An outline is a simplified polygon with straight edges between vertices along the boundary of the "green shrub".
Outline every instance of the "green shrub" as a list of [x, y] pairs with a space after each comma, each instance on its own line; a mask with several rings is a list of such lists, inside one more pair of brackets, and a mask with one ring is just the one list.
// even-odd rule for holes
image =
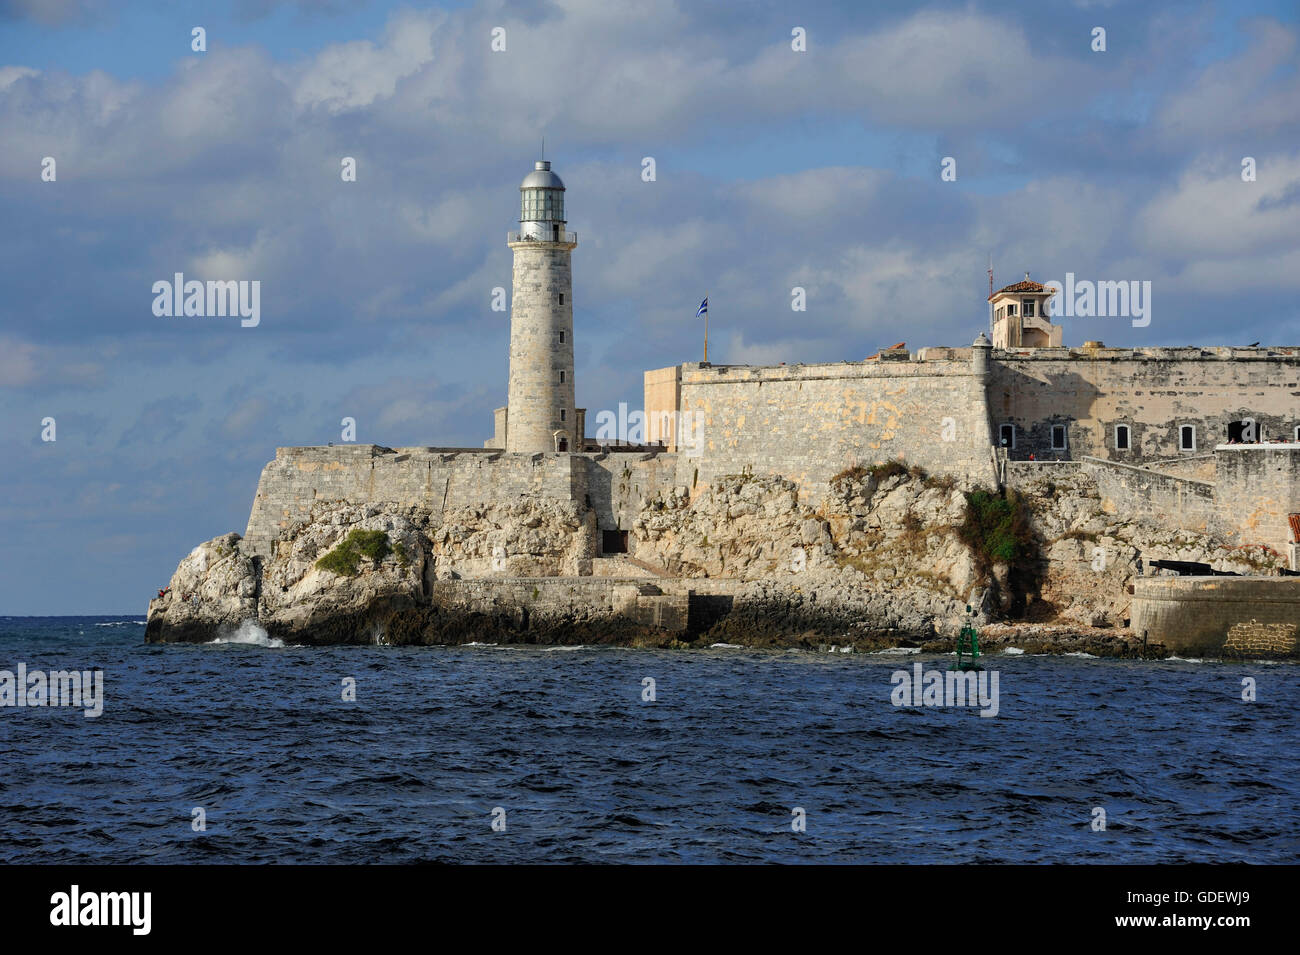
[[358, 572], [360, 558], [365, 557], [377, 563], [386, 557], [392, 551], [387, 533], [379, 530], [369, 531], [355, 529], [350, 531], [343, 541], [316, 562], [316, 567], [343, 576], [355, 576]]
[[985, 489], [976, 489], [966, 494], [967, 504], [965, 518], [959, 529], [960, 538], [971, 548], [981, 569], [987, 571], [993, 564], [1000, 563], [1015, 565], [1033, 553], [1033, 539], [1028, 510], [1021, 497], [1009, 489], [1005, 497]]
[[919, 479], [926, 479], [926, 472], [918, 466], [908, 466], [896, 459], [893, 459], [866, 467], [856, 464], [841, 471], [832, 477], [830, 483], [834, 485], [846, 482], [860, 482], [869, 475], [879, 481], [892, 477], [908, 476]]

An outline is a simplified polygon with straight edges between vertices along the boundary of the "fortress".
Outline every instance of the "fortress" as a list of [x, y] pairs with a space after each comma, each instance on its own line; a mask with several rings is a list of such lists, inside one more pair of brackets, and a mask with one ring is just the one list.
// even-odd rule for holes
[[[514, 258], [507, 405], [496, 410], [493, 436], [480, 448], [349, 446], [280, 448], [262, 473], [242, 545], [249, 557], [269, 561], [294, 530], [326, 504], [408, 506], [439, 516], [501, 502], [557, 502], [577, 509], [584, 539], [562, 566], [537, 564], [501, 545], [500, 561], [463, 565], [455, 578], [616, 576], [600, 558], [638, 561], [638, 535], [630, 533], [650, 502], [669, 494], [692, 502], [708, 486], [732, 474], [793, 482], [797, 506], [817, 507], [837, 474], [856, 467], [899, 461], [964, 488], [1013, 489], [1051, 474], [1082, 474], [1097, 487], [1103, 511], [1118, 518], [1216, 536], [1234, 548], [1261, 545], [1296, 564], [1290, 516], [1300, 510], [1300, 347], [1107, 347], [1099, 340], [1068, 348], [1047, 307], [1054, 290], [1027, 278], [989, 296], [989, 327], [968, 346], [909, 349], [901, 343], [860, 361], [752, 366], [691, 362], [644, 372], [645, 440], [632, 448], [586, 437], [586, 411], [576, 405], [571, 257], [579, 238], [567, 229], [564, 183], [544, 160], [522, 181], [519, 229], [507, 235]], [[1296, 620], [1296, 604], [1289, 604], [1278, 619]]]
[[[816, 500], [834, 474], [852, 465], [902, 460], [969, 486], [1012, 484], [1034, 464], [1072, 462], [1095, 471], [1113, 492], [1116, 508], [1137, 509], [1197, 529], [1218, 528], [1241, 541], [1287, 550], [1291, 536], [1287, 517], [1300, 506], [1300, 347], [1106, 347], [1099, 341], [1064, 348], [1062, 328], [1046, 315], [1051, 290], [1027, 279], [990, 295], [994, 331], [963, 347], [889, 348], [863, 361], [765, 366], [690, 363], [644, 372], [648, 448], [604, 447], [584, 435], [586, 411], [576, 407], [571, 254], [579, 239], [566, 229], [563, 181], [542, 161], [522, 182], [520, 224], [507, 238], [514, 257], [507, 406], [496, 410], [494, 435], [482, 449], [423, 447], [392, 449], [372, 445], [281, 449], [263, 473], [245, 539], [265, 548], [284, 524], [320, 500], [407, 502], [440, 507], [533, 495], [584, 503], [595, 510], [602, 542], [620, 548], [637, 501], [667, 486], [699, 487], [722, 475], [747, 472], [793, 479], [806, 500]], [[680, 453], [678, 424], [688, 412], [699, 433], [699, 447]]]

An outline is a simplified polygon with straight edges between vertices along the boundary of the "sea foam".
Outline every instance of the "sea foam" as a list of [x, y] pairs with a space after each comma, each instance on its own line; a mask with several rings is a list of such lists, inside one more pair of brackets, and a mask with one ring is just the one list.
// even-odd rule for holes
[[286, 646], [281, 639], [269, 637], [267, 631], [251, 619], [243, 621], [237, 629], [231, 633], [220, 635], [209, 643], [214, 644], [235, 644], [252, 645], [273, 648], [281, 648]]

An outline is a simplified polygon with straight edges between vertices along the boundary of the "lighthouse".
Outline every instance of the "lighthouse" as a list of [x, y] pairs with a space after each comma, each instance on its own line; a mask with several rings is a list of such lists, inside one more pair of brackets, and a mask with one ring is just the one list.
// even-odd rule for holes
[[565, 231], [564, 184], [547, 161], [538, 161], [522, 182], [519, 230], [508, 234], [508, 244], [513, 253], [513, 291], [511, 304], [509, 373], [504, 442], [506, 452], [531, 453], [579, 450], [582, 437], [576, 429], [571, 271], [571, 253], [577, 244], [576, 234]]

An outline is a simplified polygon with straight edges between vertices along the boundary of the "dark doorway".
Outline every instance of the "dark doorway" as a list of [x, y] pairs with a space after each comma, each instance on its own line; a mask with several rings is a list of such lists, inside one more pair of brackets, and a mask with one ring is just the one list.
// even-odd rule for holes
[[602, 554], [628, 553], [628, 531], [615, 530], [603, 530], [602, 535]]
[[1256, 441], [1255, 424], [1253, 419], [1246, 418], [1228, 423], [1228, 439], [1230, 443], [1248, 443]]
[[568, 449], [568, 443], [566, 438], [559, 438], [557, 446], [557, 451], [562, 452], [566, 452]]

